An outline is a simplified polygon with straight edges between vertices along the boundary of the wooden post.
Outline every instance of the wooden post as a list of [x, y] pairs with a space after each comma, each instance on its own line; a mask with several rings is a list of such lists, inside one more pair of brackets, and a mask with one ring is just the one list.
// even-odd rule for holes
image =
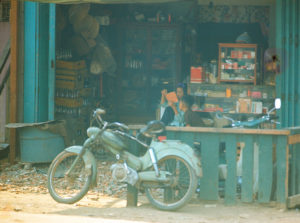
[[137, 188], [128, 184], [127, 189], [127, 207], [137, 206], [138, 196], [138, 192]]
[[[135, 187], [129, 184], [127, 186], [127, 207], [133, 207], [137, 206], [138, 200], [138, 189]], [[136, 144], [135, 143], [131, 143], [130, 146], [130, 152], [134, 155], [138, 156], [140, 155]], [[133, 133], [134, 136], [137, 133]]]
[[[14, 123], [17, 122], [17, 87], [18, 89], [17, 82], [17, 76], [18, 54], [18, 1], [16, 0], [11, 0], [10, 18], [11, 32], [11, 50], [10, 81], [10, 123]], [[10, 162], [12, 165], [15, 161], [16, 153], [16, 129], [10, 129]]]

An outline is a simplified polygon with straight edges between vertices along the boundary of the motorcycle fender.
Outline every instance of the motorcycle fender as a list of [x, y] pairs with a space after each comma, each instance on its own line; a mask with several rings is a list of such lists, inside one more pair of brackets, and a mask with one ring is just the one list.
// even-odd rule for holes
[[187, 161], [195, 171], [195, 172], [198, 177], [202, 177], [202, 168], [201, 163], [199, 159], [179, 150], [178, 150], [174, 148], [169, 148], [162, 151], [159, 151], [155, 154], [157, 154], [157, 159], [159, 160], [169, 155], [175, 155], [181, 157]]
[[[89, 171], [91, 171], [92, 175], [92, 184], [91, 184], [93, 187], [96, 186], [97, 182], [96, 177], [97, 179], [97, 164], [96, 160], [93, 155], [89, 150], [86, 150], [83, 156], [83, 159], [85, 163], [85, 168]], [[73, 146], [66, 148], [65, 151], [72, 152], [78, 154], [79, 154], [83, 147], [81, 146]]]
[[[175, 155], [181, 157], [187, 161], [195, 171], [195, 172], [198, 177], [202, 177], [202, 168], [200, 159], [195, 155], [193, 149], [189, 146], [188, 145], [177, 140], [165, 140], [167, 141], [159, 142], [152, 142], [151, 145], [155, 152], [158, 160], [170, 155]], [[149, 158], [143, 157], [147, 160], [142, 161], [145, 162], [146, 164], [143, 169], [149, 168], [152, 164], [149, 153], [145, 154], [150, 157]]]

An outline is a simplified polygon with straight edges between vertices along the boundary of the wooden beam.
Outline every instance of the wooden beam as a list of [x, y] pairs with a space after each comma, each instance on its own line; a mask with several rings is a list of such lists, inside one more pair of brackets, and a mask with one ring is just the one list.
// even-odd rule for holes
[[[17, 121], [17, 88], [18, 90], [17, 81], [17, 76], [18, 54], [18, 1], [16, 0], [11, 0], [10, 18], [11, 32], [11, 51], [10, 82], [10, 123], [16, 123]], [[16, 133], [16, 129], [10, 129], [10, 163], [14, 163], [15, 162], [16, 152], [16, 139], [17, 141]]]
[[288, 144], [295, 144], [300, 143], [300, 134], [296, 134], [298, 135], [293, 135], [288, 137]]
[[300, 205], [300, 194], [296, 195], [295, 195], [287, 198], [287, 208], [294, 208], [299, 205]]
[[[201, 127], [179, 127], [167, 126], [166, 129], [168, 131], [187, 132], [193, 132], [212, 133], [224, 133], [243, 134], [253, 134], [258, 135], [256, 134], [269, 135], [288, 135], [290, 134], [290, 130], [286, 130], [266, 129], [256, 129], [236, 128], [221, 128]], [[129, 125], [129, 128], [133, 130], [135, 129], [139, 129], [145, 126], [146, 125]]]
[[289, 145], [287, 145], [286, 148], [286, 171], [285, 178], [286, 176], [285, 181], [285, 198], [288, 198], [289, 184]]

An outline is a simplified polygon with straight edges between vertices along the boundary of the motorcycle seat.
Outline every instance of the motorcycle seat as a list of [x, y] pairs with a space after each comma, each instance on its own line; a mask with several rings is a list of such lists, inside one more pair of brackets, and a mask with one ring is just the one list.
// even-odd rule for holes
[[156, 120], [154, 120], [149, 122], [148, 121], [147, 126], [146, 126], [140, 129], [140, 133], [147, 137], [152, 137], [156, 135], [154, 134], [158, 134], [164, 131], [165, 130], [165, 126], [163, 122]]

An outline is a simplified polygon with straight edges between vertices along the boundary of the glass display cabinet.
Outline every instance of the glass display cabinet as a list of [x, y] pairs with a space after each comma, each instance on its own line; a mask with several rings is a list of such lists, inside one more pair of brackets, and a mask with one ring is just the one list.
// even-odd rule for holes
[[237, 82], [252, 83], [256, 86], [256, 80], [257, 58], [257, 44], [248, 44], [226, 43], [219, 43], [219, 57], [218, 80], [219, 83], [224, 82], [230, 83], [231, 82]]

